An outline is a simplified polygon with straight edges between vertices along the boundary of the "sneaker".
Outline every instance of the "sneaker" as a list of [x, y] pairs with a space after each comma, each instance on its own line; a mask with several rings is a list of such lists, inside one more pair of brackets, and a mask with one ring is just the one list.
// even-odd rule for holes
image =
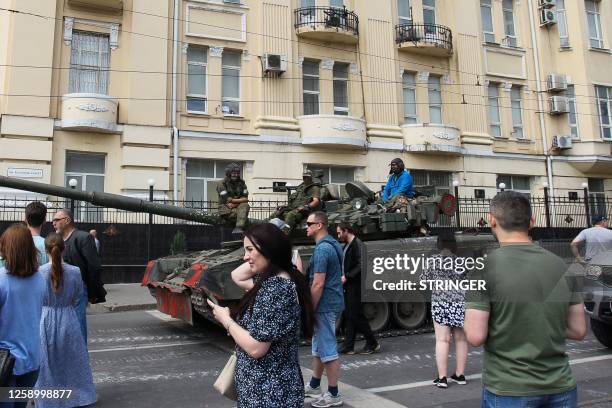
[[361, 354], [372, 354], [376, 352], [380, 351], [381, 348], [380, 343], [376, 343], [375, 345], [366, 345], [360, 353]]
[[356, 354], [353, 348], [349, 348], [345, 346], [343, 347], [341, 347], [338, 352], [341, 354], [352, 355]]
[[320, 386], [315, 388], [311, 387], [310, 383], [307, 383], [304, 390], [305, 398], [317, 398], [321, 397], [322, 391], [321, 393], [321, 388]]
[[311, 406], [315, 408], [323, 408], [340, 406], [344, 405], [341, 393], [336, 396], [332, 396], [330, 392], [328, 391], [318, 399], [312, 402], [311, 401]]
[[448, 387], [447, 378], [445, 377], [441, 378], [436, 378], [434, 381], [434, 385], [440, 388], [446, 388]]
[[455, 374], [454, 374], [449, 378], [455, 382], [461, 385], [466, 385], [467, 383], [465, 376], [463, 374], [459, 376], [458, 376]]

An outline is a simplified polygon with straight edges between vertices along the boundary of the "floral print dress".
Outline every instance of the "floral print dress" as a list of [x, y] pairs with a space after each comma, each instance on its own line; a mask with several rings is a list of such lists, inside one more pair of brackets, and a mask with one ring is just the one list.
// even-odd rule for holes
[[244, 315], [238, 322], [256, 340], [262, 342], [272, 342], [269, 351], [259, 359], [254, 359], [238, 346], [235, 377], [239, 408], [248, 407], [272, 408], [277, 407], [304, 407], [304, 388], [298, 356], [300, 333], [300, 308], [295, 283], [291, 280], [274, 275], [264, 281], [257, 295], [251, 312]]
[[[447, 290], [433, 290], [431, 296], [431, 310], [433, 321], [443, 326], [456, 327], [463, 327], [464, 323], [465, 309], [465, 291], [458, 289], [451, 289]], [[465, 277], [453, 269], [435, 268], [425, 269], [421, 275], [421, 279], [446, 281], [448, 280], [457, 281]], [[448, 256], [436, 255], [431, 258], [439, 257], [448, 258]], [[434, 262], [435, 265], [439, 265], [439, 262]], [[453, 254], [449, 257], [455, 257]]]

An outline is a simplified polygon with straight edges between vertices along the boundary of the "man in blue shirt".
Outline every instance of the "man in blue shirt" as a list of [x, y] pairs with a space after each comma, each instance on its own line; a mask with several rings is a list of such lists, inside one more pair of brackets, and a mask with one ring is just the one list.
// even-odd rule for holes
[[[313, 304], [316, 313], [314, 333], [312, 341], [313, 369], [313, 376], [309, 384], [305, 388], [305, 397], [319, 397], [311, 403], [312, 407], [318, 408], [342, 405], [343, 401], [338, 391], [338, 379], [340, 367], [335, 331], [336, 322], [344, 307], [344, 303], [342, 283], [342, 264], [343, 250], [339, 243], [328, 234], [327, 226], [328, 220], [327, 215], [323, 212], [318, 211], [309, 215], [306, 223], [307, 235], [315, 240], [316, 246], [309, 265], [308, 276]], [[320, 381], [324, 368], [327, 374], [329, 389], [325, 394], [321, 395]]]
[[399, 194], [403, 194], [409, 198], [413, 198], [415, 194], [413, 187], [413, 180], [411, 175], [405, 168], [403, 161], [399, 158], [394, 158], [390, 164], [390, 174], [382, 196], [382, 202], [387, 203]]

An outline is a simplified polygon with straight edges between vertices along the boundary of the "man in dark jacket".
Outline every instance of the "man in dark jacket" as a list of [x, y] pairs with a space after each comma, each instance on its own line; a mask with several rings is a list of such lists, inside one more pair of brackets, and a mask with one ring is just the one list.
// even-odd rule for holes
[[343, 354], [354, 354], [354, 345], [357, 331], [361, 332], [364, 336], [366, 340], [366, 344], [360, 354], [371, 354], [380, 350], [380, 345], [376, 340], [372, 332], [368, 322], [364, 315], [361, 300], [361, 256], [363, 245], [362, 241], [354, 235], [354, 231], [350, 225], [341, 224], [337, 228], [337, 233], [339, 240], [345, 244], [344, 249], [344, 259], [343, 263], [345, 304], [346, 330], [346, 336], [345, 341], [339, 352]]
[[79, 267], [84, 284], [84, 292], [77, 305], [77, 315], [81, 324], [81, 328], [83, 332], [84, 339], [87, 340], [86, 312], [87, 302], [96, 303], [105, 302], [105, 298], [106, 292], [103, 287], [101, 279], [101, 261], [97, 251], [94, 239], [90, 234], [85, 231], [78, 230], [75, 225], [73, 215], [71, 211], [67, 209], [61, 209], [56, 212], [52, 220], [53, 226], [57, 233], [62, 235], [64, 240], [65, 246], [63, 257], [64, 262]]

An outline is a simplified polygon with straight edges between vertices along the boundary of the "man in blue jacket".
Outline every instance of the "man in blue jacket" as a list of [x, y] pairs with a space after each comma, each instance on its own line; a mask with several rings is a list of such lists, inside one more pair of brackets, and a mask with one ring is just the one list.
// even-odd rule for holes
[[411, 175], [405, 168], [403, 161], [399, 158], [394, 158], [390, 164], [390, 175], [382, 195], [382, 202], [387, 203], [399, 194], [403, 194], [409, 198], [413, 198], [415, 194], [413, 187], [413, 180]]

